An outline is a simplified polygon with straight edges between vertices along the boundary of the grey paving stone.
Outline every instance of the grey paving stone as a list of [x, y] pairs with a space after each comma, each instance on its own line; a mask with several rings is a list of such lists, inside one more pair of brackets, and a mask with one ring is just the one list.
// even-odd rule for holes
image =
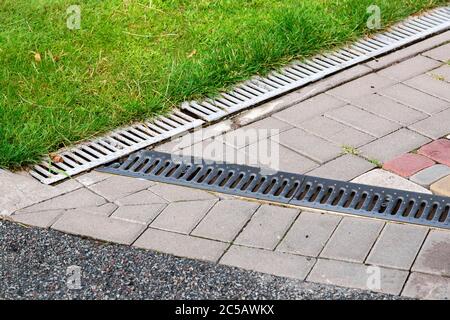
[[143, 205], [158, 204], [162, 204], [167, 203], [167, 201], [159, 196], [150, 191], [146, 190], [143, 190], [138, 192], [117, 200], [114, 202], [120, 206], [133, 205]]
[[347, 100], [347, 101], [370, 94], [375, 92], [381, 89], [390, 86], [398, 82], [395, 80], [373, 73], [367, 75], [342, 85], [327, 92], [330, 94], [341, 99]]
[[437, 139], [442, 137], [450, 133], [450, 127], [447, 125], [450, 121], [450, 108], [440, 112], [433, 115], [428, 118], [418, 122], [408, 127], [409, 128], [422, 134], [433, 139]]
[[76, 209], [74, 210], [82, 210], [89, 213], [94, 214], [96, 214], [104, 216], [110, 216], [118, 207], [118, 206], [112, 203], [106, 203], [102, 205], [97, 207], [91, 206], [93, 207], [84, 207]]
[[228, 244], [216, 241], [209, 240], [155, 229], [149, 228], [141, 235], [133, 245], [134, 246], [142, 248], [189, 258], [217, 262], [228, 246]]
[[438, 47], [423, 53], [423, 55], [434, 59], [439, 61], [446, 62], [450, 59], [450, 42], [446, 44]]
[[408, 125], [424, 119], [428, 117], [428, 114], [423, 113], [414, 109], [408, 107], [393, 100], [383, 96], [376, 94], [371, 94], [352, 100], [352, 104], [353, 104], [362, 108], [369, 112], [373, 113], [379, 116], [395, 122], [399, 123], [403, 125]]
[[342, 218], [342, 220], [325, 247], [319, 256], [326, 258], [356, 262], [362, 262], [366, 259], [367, 255], [372, 247], [384, 225], [384, 222], [373, 220], [348, 217]]
[[450, 83], [443, 81], [438, 80], [429, 75], [425, 74], [424, 75], [420, 75], [410, 79], [404, 82], [406, 84], [412, 87], [420, 90], [447, 101], [450, 101]]
[[278, 206], [266, 205], [262, 205], [255, 213], [250, 221], [245, 227], [234, 242], [235, 244], [266, 249], [273, 250], [281, 240], [299, 213], [299, 210], [291, 208], [285, 208]]
[[293, 128], [293, 129], [280, 133], [279, 138], [279, 143], [299, 153], [308, 157], [317, 162], [322, 163], [326, 162], [336, 157], [341, 154], [341, 148], [325, 140], [315, 136], [301, 129]]
[[450, 276], [450, 231], [431, 230], [412, 268], [412, 271], [434, 274], [445, 276]]
[[250, 154], [254, 154], [254, 150], [260, 150], [257, 152], [264, 152], [264, 158], [258, 155], [258, 166], [270, 168], [277, 171], [284, 171], [302, 174], [319, 166], [318, 163], [304, 156], [281, 145], [277, 145], [278, 151], [267, 155], [264, 150], [255, 148], [267, 147], [267, 150], [274, 151], [273, 144], [277, 142], [271, 139], [266, 141], [260, 141], [258, 147], [253, 144], [246, 147], [245, 151]]
[[228, 265], [279, 276], [299, 279], [304, 280], [314, 264], [315, 260], [316, 259], [283, 253], [251, 248], [244, 247], [233, 245], [225, 254], [220, 261], [220, 264]]
[[368, 66], [376, 70], [386, 67], [398, 62], [417, 55], [441, 45], [450, 39], [450, 31], [439, 34], [435, 36], [421, 41], [415, 44], [406, 47], [384, 56], [380, 58], [376, 58], [365, 64]]
[[389, 67], [379, 71], [378, 74], [387, 77], [400, 81], [403, 81], [426, 72], [433, 69], [438, 67], [441, 64], [435, 60], [419, 55]]
[[374, 140], [375, 137], [351, 127], [345, 125], [341, 123], [326, 117], [322, 116], [318, 116], [311, 119], [300, 124], [299, 123], [299, 127], [315, 135], [332, 142], [340, 146], [345, 145], [351, 146], [358, 147], [367, 143]]
[[410, 276], [408, 280], [402, 293], [402, 297], [403, 296], [419, 299], [434, 300], [450, 300], [450, 278], [433, 275], [426, 274], [413, 272]]
[[112, 175], [96, 171], [92, 171], [87, 173], [86, 173], [79, 176], [75, 177], [75, 181], [76, 180], [85, 186], [89, 186], [107, 179], [111, 177], [112, 177]]
[[157, 217], [160, 212], [165, 208], [165, 204], [151, 204], [149, 205], [138, 205], [124, 206], [120, 207], [115, 211], [111, 217], [124, 220], [142, 224], [147, 225]]
[[110, 201], [114, 201], [121, 198], [134, 193], [145, 189], [155, 184], [154, 182], [147, 180], [130, 177], [120, 176], [111, 176], [111, 177], [98, 183], [91, 185], [89, 188], [98, 194], [104, 197]]
[[196, 236], [227, 242], [232, 242], [248, 221], [259, 206], [257, 203], [239, 200], [222, 200], [217, 203], [209, 212], [206, 216], [194, 230], [192, 234]]
[[44, 185], [28, 175], [26, 176], [19, 173], [12, 173], [6, 170], [0, 170], [0, 215], [10, 215], [16, 211], [34, 204], [80, 188], [82, 185], [72, 179], [52, 187], [53, 186]]
[[326, 113], [325, 116], [347, 125], [355, 128], [366, 133], [376, 137], [381, 137], [396, 130], [400, 128], [400, 125], [394, 122], [384, 119], [354, 106], [350, 105], [347, 105], [341, 108], [336, 109]]
[[218, 200], [199, 200], [197, 201], [175, 202], [169, 204], [159, 216], [152, 222], [151, 227], [180, 233], [189, 234]]
[[53, 224], [52, 228], [56, 230], [72, 234], [84, 236], [111, 242], [130, 245], [144, 230], [145, 226], [135, 223], [88, 213], [80, 210], [74, 210], [64, 214]]
[[334, 179], [344, 181], [348, 181], [376, 167], [375, 165], [359, 157], [349, 154], [347, 154], [324, 164], [317, 168], [313, 170], [308, 172], [309, 175], [331, 179]]
[[293, 125], [297, 125], [307, 120], [320, 115], [328, 111], [339, 107], [345, 105], [343, 101], [326, 94], [321, 94], [319, 95], [304, 101], [296, 105], [275, 114], [272, 116]]
[[293, 127], [286, 122], [277, 119], [273, 117], [268, 117], [235, 130], [229, 132], [224, 135], [224, 142], [238, 149], [242, 148], [257, 141], [266, 139], [271, 136], [287, 130]]
[[437, 164], [430, 167], [420, 171], [414, 175], [410, 177], [411, 181], [420, 185], [426, 188], [429, 188], [431, 184], [449, 175], [450, 175], [450, 167], [441, 164]]
[[410, 107], [428, 114], [432, 114], [437, 113], [441, 111], [450, 107], [450, 103], [440, 99], [416, 89], [405, 85], [406, 84], [399, 83], [389, 87], [385, 88], [377, 92], [382, 95], [386, 96], [399, 102]]
[[321, 213], [302, 212], [278, 247], [277, 246], [277, 251], [285, 252], [307, 256], [316, 257], [319, 255], [329, 238], [341, 220], [341, 216]]
[[49, 211], [44, 211], [27, 213], [19, 214], [12, 215], [11, 218], [16, 222], [38, 227], [43, 228], [49, 228], [64, 212], [64, 210], [53, 210]]
[[69, 209], [86, 207], [99, 206], [107, 202], [105, 200], [88, 189], [82, 188], [66, 194], [59, 196], [37, 204], [26, 208], [19, 211], [16, 213], [23, 213], [32, 212], [53, 210], [62, 209]]
[[391, 223], [387, 223], [380, 236], [374, 246], [365, 263], [397, 269], [408, 270], [410, 269], [419, 250], [428, 232], [428, 228], [411, 225], [406, 225]]
[[402, 154], [413, 150], [431, 141], [431, 140], [413, 131], [403, 128], [386, 136], [372, 142], [360, 148], [361, 154], [369, 159], [375, 159], [379, 161], [384, 162]]
[[148, 189], [162, 198], [170, 202], [181, 201], [203, 200], [207, 200], [216, 199], [216, 197], [210, 193], [200, 190], [192, 188], [184, 187], [175, 185], [165, 184], [160, 183]]
[[429, 190], [424, 188], [423, 187], [408, 180], [393, 173], [386, 171], [382, 169], [375, 169], [364, 174], [352, 180], [352, 182], [382, 187], [403, 190], [416, 192], [430, 194], [432, 193]]
[[[340, 286], [387, 293], [395, 295], [399, 295], [408, 276], [408, 272], [404, 271], [380, 267], [376, 268], [357, 263], [352, 263], [341, 261], [319, 259], [307, 279], [307, 281], [329, 284]], [[381, 277], [378, 284], [376, 278], [378, 271]]]
[[446, 64], [445, 64], [437, 68], [432, 70], [428, 72], [428, 74], [437, 79], [443, 81], [450, 82], [450, 65]]

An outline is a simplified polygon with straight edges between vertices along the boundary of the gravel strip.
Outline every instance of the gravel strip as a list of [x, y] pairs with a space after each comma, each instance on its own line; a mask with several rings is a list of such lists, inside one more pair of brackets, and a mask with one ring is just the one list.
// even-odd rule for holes
[[[344, 288], [314, 284], [301, 281], [267, 275], [215, 264], [176, 257], [169, 255], [118, 245], [95, 241], [65, 234], [56, 231], [34, 228], [29, 228], [7, 221], [0, 221], [0, 299], [397, 299], [398, 297]], [[69, 266], [77, 266], [81, 268], [81, 289], [69, 289], [66, 283], [68, 277], [66, 273]]]

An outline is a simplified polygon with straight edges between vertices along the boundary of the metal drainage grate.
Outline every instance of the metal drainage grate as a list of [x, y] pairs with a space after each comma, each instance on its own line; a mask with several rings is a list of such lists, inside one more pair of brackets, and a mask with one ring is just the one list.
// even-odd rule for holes
[[345, 48], [331, 53], [321, 54], [302, 62], [294, 62], [277, 72], [273, 71], [266, 78], [256, 77], [237, 86], [229, 92], [220, 94], [215, 100], [207, 99], [203, 101], [194, 101], [182, 103], [181, 109], [188, 111], [207, 121], [214, 121], [225, 116], [250, 107], [315, 81], [346, 68], [371, 59], [438, 32], [450, 29], [450, 7], [442, 7], [419, 16], [412, 17], [392, 27], [388, 31], [360, 40]]
[[204, 123], [202, 120], [195, 119], [179, 111], [175, 111], [168, 117], [161, 116], [150, 122], [139, 123], [123, 129], [116, 130], [104, 137], [83, 143], [72, 148], [58, 153], [62, 161], [54, 162], [48, 158], [39, 164], [34, 166], [30, 173], [34, 177], [46, 184], [50, 184], [64, 179], [68, 177], [112, 161], [153, 144], [200, 126]]
[[126, 161], [98, 169], [103, 172], [141, 178], [156, 181], [240, 196], [244, 197], [269, 201], [349, 214], [417, 224], [441, 228], [450, 229], [450, 198], [400, 190], [391, 189], [326, 179], [284, 172], [280, 172], [270, 175], [262, 175], [259, 168], [234, 164], [214, 163], [190, 156], [174, 156], [170, 154], [152, 151], [142, 151], [129, 156]]
[[272, 72], [266, 77], [255, 77], [250, 80], [238, 85], [229, 92], [220, 94], [216, 99], [209, 99], [199, 102], [195, 101], [185, 102], [181, 105], [181, 109], [165, 117], [160, 117], [151, 122], [141, 123], [117, 130], [103, 137], [77, 145], [69, 149], [58, 152], [62, 161], [55, 162], [48, 157], [42, 162], [31, 169], [30, 174], [45, 184], [51, 184], [109, 162], [135, 151], [144, 148], [168, 138], [173, 137], [209, 122], [215, 121], [229, 115], [243, 110], [320, 79], [336, 72], [365, 61], [436, 33], [450, 29], [450, 6], [432, 10], [420, 16], [412, 17], [382, 33], [361, 40], [343, 49], [330, 53], [318, 55], [303, 62], [294, 62], [277, 72]]

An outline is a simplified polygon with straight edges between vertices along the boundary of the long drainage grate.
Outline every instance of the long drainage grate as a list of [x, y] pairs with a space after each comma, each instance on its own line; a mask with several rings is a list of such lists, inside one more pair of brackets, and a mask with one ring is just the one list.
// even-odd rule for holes
[[180, 157], [165, 153], [150, 151], [143, 151], [131, 155], [122, 163], [115, 163], [97, 170], [103, 172], [140, 178], [166, 183], [207, 190], [249, 198], [343, 213], [423, 225], [440, 228], [450, 229], [450, 198], [419, 193], [344, 182], [285, 172], [278, 172], [274, 174], [266, 175], [261, 174], [259, 168], [234, 164], [216, 163], [193, 157]]
[[412, 17], [394, 26], [387, 31], [358, 41], [347, 47], [331, 53], [321, 54], [302, 62], [295, 62], [277, 72], [272, 72], [266, 77], [255, 77], [237, 86], [229, 92], [220, 94], [217, 98], [182, 103], [181, 110], [176, 111], [169, 116], [158, 118], [150, 123], [145, 122], [115, 131], [103, 137], [73, 147], [58, 153], [58, 161], [53, 160], [48, 157], [42, 162], [31, 169], [30, 174], [45, 184], [50, 184], [114, 160], [135, 151], [180, 134], [209, 122], [215, 121], [263, 102], [313, 82], [331, 74], [419, 40], [436, 33], [450, 29], [450, 6], [438, 8], [419, 16]]

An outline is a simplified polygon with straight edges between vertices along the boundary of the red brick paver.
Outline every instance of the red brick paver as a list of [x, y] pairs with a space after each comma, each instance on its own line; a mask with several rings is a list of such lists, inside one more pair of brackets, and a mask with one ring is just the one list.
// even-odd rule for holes
[[419, 154], [426, 156], [431, 159], [437, 162], [450, 166], [450, 140], [446, 139], [440, 139], [426, 145], [419, 149]]
[[403, 177], [409, 177], [418, 172], [435, 164], [435, 162], [424, 156], [416, 154], [407, 153], [386, 162], [383, 166], [383, 168], [399, 175]]

